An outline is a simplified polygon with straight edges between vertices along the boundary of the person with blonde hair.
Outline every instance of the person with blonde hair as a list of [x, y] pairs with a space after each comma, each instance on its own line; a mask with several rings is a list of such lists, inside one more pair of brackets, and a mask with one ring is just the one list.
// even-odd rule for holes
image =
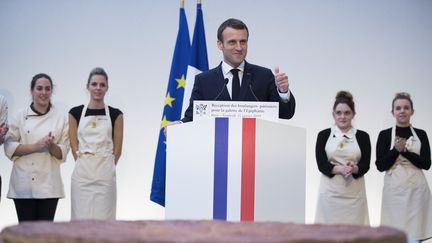
[[332, 113], [335, 124], [330, 128], [320, 131], [317, 138], [316, 147], [315, 151], [318, 168], [322, 175], [320, 183], [317, 207], [315, 219], [315, 223], [334, 224], [348, 224], [369, 225], [369, 217], [365, 187], [364, 174], [369, 171], [371, 148], [369, 134], [352, 126], [352, 121], [356, 113], [352, 94], [346, 91], [339, 91], [336, 96]]
[[414, 113], [413, 103], [409, 94], [402, 92], [396, 94], [392, 102], [392, 114], [395, 118], [396, 124], [392, 127], [382, 131], [379, 134], [376, 146], [376, 164], [377, 168], [381, 173], [385, 171], [381, 213], [381, 224], [391, 226], [406, 231], [409, 236], [417, 240], [424, 240], [432, 237], [432, 196], [426, 179], [423, 170], [428, 170], [431, 166], [431, 158], [430, 147], [426, 131], [412, 127], [411, 118]]

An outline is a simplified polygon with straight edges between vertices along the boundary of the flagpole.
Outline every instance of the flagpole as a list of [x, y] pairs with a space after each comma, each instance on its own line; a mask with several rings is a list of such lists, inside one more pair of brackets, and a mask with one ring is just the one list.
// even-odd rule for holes
[[197, 0], [197, 4], [201, 4], [201, 0]]
[[184, 0], [180, 0], [180, 8], [184, 8]]

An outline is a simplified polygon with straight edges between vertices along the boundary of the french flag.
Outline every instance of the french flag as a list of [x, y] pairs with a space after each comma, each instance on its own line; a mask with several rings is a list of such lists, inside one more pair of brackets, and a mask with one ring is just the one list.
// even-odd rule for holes
[[[229, 122], [228, 118], [219, 118], [215, 120], [214, 179], [213, 217], [213, 219], [228, 220], [254, 221], [255, 179], [255, 155], [256, 119], [252, 118], [244, 118], [240, 128], [231, 128], [232, 133], [241, 132], [241, 134], [232, 134], [229, 137]], [[228, 150], [228, 143], [241, 145], [240, 153], [232, 153], [229, 158]], [[241, 163], [228, 163], [228, 161], [241, 161]], [[230, 182], [228, 185], [228, 170], [230, 173]], [[239, 124], [230, 123], [234, 126]], [[237, 212], [241, 212], [239, 216]]]

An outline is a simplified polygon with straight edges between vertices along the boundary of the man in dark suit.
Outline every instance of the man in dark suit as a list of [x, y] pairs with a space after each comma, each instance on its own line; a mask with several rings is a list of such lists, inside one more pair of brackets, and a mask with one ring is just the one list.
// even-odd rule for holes
[[190, 103], [182, 122], [193, 121], [193, 100], [200, 100], [249, 101], [270, 101], [279, 102], [279, 118], [286, 119], [292, 118], [295, 112], [295, 98], [289, 89], [288, 76], [284, 73], [280, 73], [278, 68], [275, 69], [275, 74], [269, 69], [246, 62], [247, 48], [249, 32], [247, 27], [242, 21], [231, 18], [222, 23], [218, 29], [217, 35], [218, 39], [217, 44], [219, 49], [222, 51], [224, 59], [219, 66], [215, 68], [195, 76], [195, 81], [190, 100]]

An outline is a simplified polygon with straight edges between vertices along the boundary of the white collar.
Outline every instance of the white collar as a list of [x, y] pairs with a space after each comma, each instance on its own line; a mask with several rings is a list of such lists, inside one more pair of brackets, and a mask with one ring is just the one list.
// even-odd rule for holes
[[34, 111], [31, 106], [29, 106], [27, 107], [26, 118], [31, 117], [36, 117], [41, 116], [41, 117], [52, 113], [50, 112], [54, 109], [52, 105], [47, 112], [43, 114], [39, 114]]
[[[223, 61], [221, 66], [222, 68], [222, 72], [225, 77], [228, 73], [230, 73], [233, 68], [234, 70], [234, 67], [230, 66], [229, 64], [224, 61]], [[243, 62], [237, 67], [235, 68], [237, 69], [238, 69], [242, 72], [244, 72], [245, 61], [243, 59]]]
[[333, 137], [342, 137], [344, 136], [350, 139], [354, 138], [357, 130], [353, 127], [352, 127], [346, 132], [345, 133], [340, 130], [336, 125], [333, 125], [331, 129]]

